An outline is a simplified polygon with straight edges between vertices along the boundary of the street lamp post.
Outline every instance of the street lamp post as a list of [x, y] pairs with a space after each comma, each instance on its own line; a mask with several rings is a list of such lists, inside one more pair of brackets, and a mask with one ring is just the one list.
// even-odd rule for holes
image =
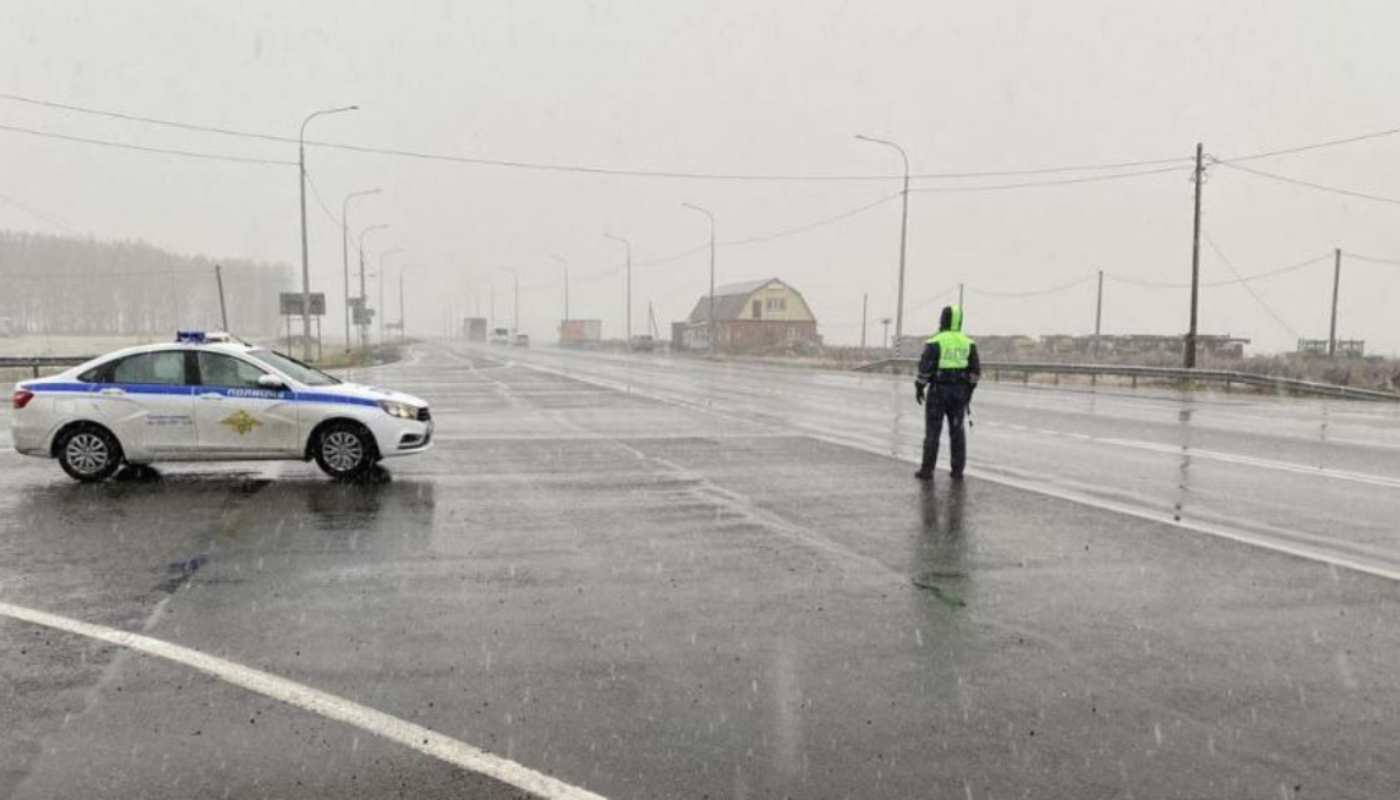
[[351, 325], [351, 307], [349, 291], [348, 246], [348, 210], [350, 199], [377, 194], [382, 190], [377, 187], [372, 189], [348, 193], [342, 203], [342, 232], [345, 312], [345, 350], [348, 354], [352, 348], [350, 329]]
[[897, 301], [895, 320], [895, 341], [897, 345], [902, 336], [902, 322], [904, 307], [905, 267], [909, 186], [909, 162], [904, 149], [894, 142], [858, 134], [855, 139], [893, 147], [901, 156], [904, 168], [902, 192], [902, 204]]
[[626, 250], [626, 260], [625, 264], [626, 274], [626, 288], [625, 295], [626, 311], [625, 348], [630, 351], [632, 347], [632, 313], [631, 290], [631, 278], [632, 256], [630, 241], [625, 238], [605, 233], [605, 238], [622, 243]]
[[[378, 224], [366, 228], [361, 231], [358, 244], [359, 260], [359, 298], [362, 309], [367, 308], [367, 296], [365, 280], [366, 275], [365, 270], [364, 243], [365, 235], [373, 231], [386, 229], [391, 226], [387, 224]], [[361, 349], [368, 347], [368, 322], [360, 324], [361, 332]]]
[[715, 253], [716, 243], [715, 230], [716, 226], [714, 215], [706, 209], [684, 201], [682, 206], [704, 214], [709, 219], [710, 227], [709, 256], [709, 297], [708, 310], [710, 349], [713, 354], [717, 349], [717, 326], [715, 318]]
[[400, 268], [399, 273], [399, 295], [400, 317], [399, 321], [400, 331], [400, 342], [406, 342], [406, 324], [405, 305], [404, 282], [404, 275], [407, 270], [411, 269], [411, 265]]
[[304, 119], [299, 130], [299, 178], [302, 275], [302, 304], [304, 359], [311, 361], [310, 332], [310, 299], [309, 266], [306, 203], [306, 176], [304, 134], [307, 125], [314, 117], [348, 111], [357, 110], [358, 106], [350, 106], [325, 109], [313, 112]]
[[568, 263], [565, 259], [557, 255], [551, 254], [550, 258], [563, 266], [563, 321], [569, 320], [569, 292]]
[[520, 331], [519, 302], [519, 279], [517, 268], [499, 267], [500, 271], [507, 272], [513, 276], [513, 289], [514, 295], [513, 308], [512, 329], [517, 335]]
[[403, 248], [395, 247], [381, 252], [379, 256], [379, 269], [377, 278], [378, 288], [378, 327], [379, 339], [381, 344], [385, 343], [384, 324], [385, 307], [384, 298], [385, 266], [384, 261], [387, 256], [403, 252]]

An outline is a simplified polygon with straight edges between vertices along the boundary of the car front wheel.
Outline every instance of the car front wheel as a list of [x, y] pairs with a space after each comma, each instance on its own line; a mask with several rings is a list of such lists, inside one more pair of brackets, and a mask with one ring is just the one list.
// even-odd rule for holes
[[378, 461], [374, 443], [368, 431], [361, 426], [350, 423], [338, 423], [326, 427], [320, 434], [314, 448], [314, 457], [319, 467], [330, 476], [339, 479], [350, 479], [365, 474]]
[[120, 447], [114, 436], [104, 429], [96, 426], [86, 425], [71, 429], [63, 434], [56, 449], [59, 462], [66, 473], [77, 481], [94, 482], [104, 480], [112, 475], [121, 465], [122, 457]]

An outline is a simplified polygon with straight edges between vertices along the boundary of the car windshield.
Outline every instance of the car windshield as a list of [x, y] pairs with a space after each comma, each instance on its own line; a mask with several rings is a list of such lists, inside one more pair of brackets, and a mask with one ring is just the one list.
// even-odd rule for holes
[[341, 383], [339, 379], [278, 352], [265, 349], [256, 349], [248, 352], [250, 356], [282, 372], [293, 379], [305, 385], [312, 386], [320, 386]]

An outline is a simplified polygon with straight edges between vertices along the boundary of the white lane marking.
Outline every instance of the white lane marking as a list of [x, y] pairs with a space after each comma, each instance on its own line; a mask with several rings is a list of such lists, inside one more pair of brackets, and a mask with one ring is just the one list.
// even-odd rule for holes
[[1126, 439], [1100, 438], [1092, 437], [1095, 442], [1156, 452], [1180, 455], [1185, 454], [1204, 459], [1325, 478], [1350, 481], [1391, 488], [1400, 488], [1400, 479], [1367, 473], [1308, 465], [1193, 447], [1184, 448], [1166, 444]]
[[1120, 438], [1106, 438], [1083, 433], [1060, 431], [1016, 424], [999, 423], [984, 423], [992, 432], [1005, 431], [1025, 433], [1113, 446], [1171, 455], [1188, 455], [1200, 459], [1330, 479], [1347, 481], [1390, 488], [1400, 488], [1400, 479], [1374, 474], [1258, 457], [1166, 443]]
[[101, 641], [188, 666], [226, 682], [318, 715], [350, 725], [464, 769], [480, 774], [547, 800], [602, 800], [602, 796], [530, 769], [510, 760], [493, 755], [422, 726], [300, 683], [160, 639], [85, 622], [39, 610], [0, 601], [0, 615], [21, 621]]
[[[1383, 564], [1371, 564], [1316, 548], [1277, 541], [1262, 535], [1207, 524], [1174, 519], [1161, 513], [1085, 495], [1036, 482], [1007, 477], [968, 466], [967, 473], [981, 480], [1144, 520], [1249, 545], [1295, 557], [1318, 562], [1394, 581], [1400, 581], [1400, 570]], [[543, 372], [636, 394], [659, 401], [730, 418], [744, 418], [737, 414], [685, 399], [673, 397], [609, 379], [590, 375], [585, 377], [578, 372], [521, 362], [521, 366]], [[916, 459], [881, 447], [873, 446], [855, 438], [840, 437], [791, 425], [813, 439], [911, 463], [918, 463]]]

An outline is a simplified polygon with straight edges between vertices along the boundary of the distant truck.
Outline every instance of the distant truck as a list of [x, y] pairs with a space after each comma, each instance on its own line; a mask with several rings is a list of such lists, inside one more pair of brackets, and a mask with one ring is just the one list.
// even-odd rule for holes
[[512, 337], [509, 328], [503, 327], [497, 327], [492, 329], [489, 341], [493, 345], [510, 345]]
[[654, 352], [656, 345], [654, 337], [650, 335], [642, 334], [644, 335], [636, 335], [632, 338], [631, 349], [636, 352]]
[[588, 347], [597, 346], [601, 341], [601, 320], [576, 319], [574, 320], [563, 320], [560, 325], [560, 334], [559, 341], [561, 346], [570, 347]]
[[462, 330], [467, 340], [473, 342], [485, 342], [487, 338], [487, 320], [484, 318], [465, 318], [463, 321]]

